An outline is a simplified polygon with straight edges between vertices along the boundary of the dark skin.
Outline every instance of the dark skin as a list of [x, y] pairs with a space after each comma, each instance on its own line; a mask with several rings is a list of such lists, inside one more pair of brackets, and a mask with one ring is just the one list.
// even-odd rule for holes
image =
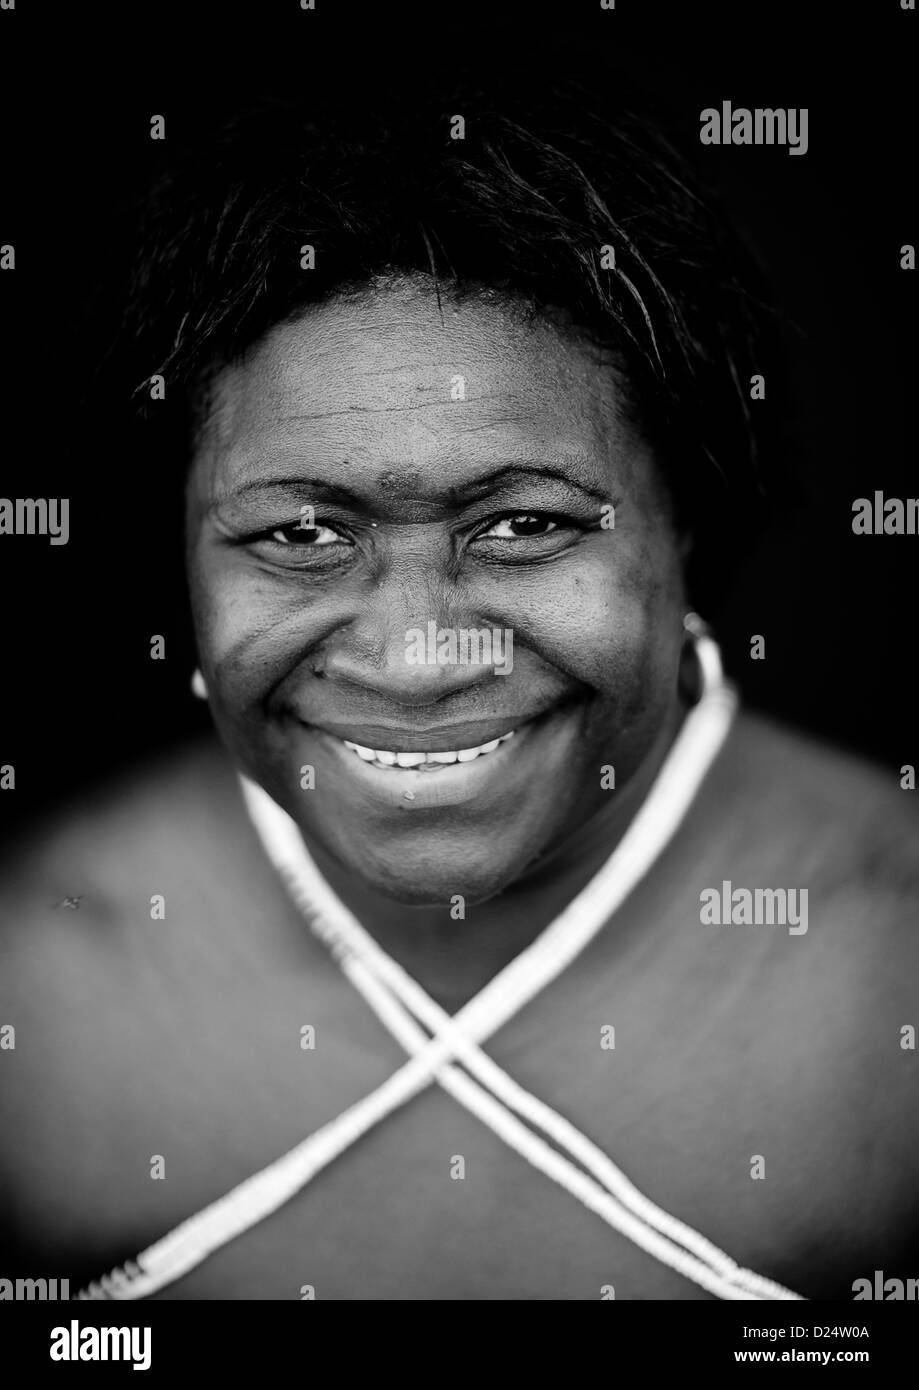
[[[518, 314], [474, 302], [440, 311], [430, 289], [391, 289], [358, 305], [331, 304], [272, 334], [253, 356], [218, 379], [214, 415], [195, 459], [189, 489], [189, 569], [201, 660], [219, 730], [239, 762], [252, 771], [345, 872], [400, 903], [441, 904], [457, 893], [482, 906], [563, 837], [604, 809], [615, 837], [631, 817], [622, 794], [639, 771], [656, 762], [678, 718], [677, 675], [686, 602], [665, 487], [646, 448], [620, 415], [610, 363], [545, 325], [524, 326]], [[486, 741], [492, 730], [518, 734], [485, 765], [493, 774], [468, 798], [459, 791], [436, 805], [387, 804], [365, 788], [360, 761], [341, 748], [342, 737], [382, 748], [461, 748]], [[432, 621], [444, 628], [512, 631], [514, 669], [500, 677], [491, 664], [409, 664], [405, 634]], [[301, 534], [296, 525], [301, 505], [314, 505], [318, 529]], [[605, 794], [597, 769], [615, 765], [619, 797]], [[316, 767], [317, 795], [299, 789], [299, 767]], [[447, 779], [411, 776], [419, 797]], [[618, 526], [602, 528], [602, 505], [615, 501]], [[457, 373], [464, 377], [465, 400], [450, 399]]]
[[[546, 326], [528, 330], [508, 311], [469, 303], [443, 325], [432, 297], [402, 289], [361, 305], [331, 306], [273, 334], [245, 364], [224, 374], [189, 484], [189, 567], [202, 662], [219, 730], [234, 756], [294, 814], [324, 870], [370, 931], [452, 1011], [554, 918], [617, 844], [684, 717], [681, 550], [655, 463], [624, 419], [597, 353]], [[810, 1297], [849, 1298], [856, 1277], [916, 1277], [916, 1054], [900, 1048], [901, 1027], [917, 1020], [916, 813], [893, 779], [742, 715], [678, 836], [587, 952], [486, 1046], [501, 1066], [593, 1138], [647, 1194], [747, 1265]], [[17, 1023], [17, 1051], [3, 1055], [0, 1169], [13, 1197], [8, 1271], [88, 1279], [130, 1257], [386, 1080], [403, 1057], [294, 909], [251, 834], [227, 756], [210, 747], [187, 751], [23, 848], [6, 875], [0, 1020]], [[634, 1247], [527, 1165], [435, 1087], [361, 1141], [280, 1212], [158, 1295], [165, 1298], [296, 1298], [307, 1283], [323, 1298], [593, 1299], [612, 1283], [618, 1298], [698, 1298], [705, 1294]], [[479, 783], [457, 783], [444, 805], [402, 808], [350, 776], [352, 753], [328, 741], [351, 720], [425, 730], [461, 721], [546, 719]], [[344, 465], [364, 511], [349, 518], [360, 538], [321, 575], [238, 533], [252, 525], [227, 498], [241, 483], [295, 475], [342, 485]], [[700, 925], [699, 893], [721, 882], [809, 888], [809, 931]], [[406, 665], [403, 632], [432, 618], [444, 625], [513, 628], [514, 670]], [[446, 493], [510, 460], [571, 473], [567, 482], [517, 479], [463, 512]], [[579, 514], [566, 534], [467, 540], [501, 516]], [[281, 528], [317, 497], [314, 483], [259, 505], [259, 528]], [[591, 529], [602, 495], [617, 501], [615, 530]], [[451, 920], [446, 903], [458, 892], [468, 900], [466, 920]], [[466, 401], [449, 400], [450, 376], [466, 376]], [[616, 792], [600, 790], [601, 765], [616, 766]], [[149, 919], [152, 893], [166, 896], [166, 920]], [[150, 1181], [153, 1154], [166, 1157], [166, 1181]], [[300, 790], [299, 768], [315, 765], [316, 788]], [[300, 1050], [302, 1025], [316, 1028], [316, 1051]], [[599, 1046], [606, 1025], [616, 1026], [616, 1051]], [[765, 1157], [765, 1180], [751, 1179], [752, 1156]], [[456, 1154], [466, 1158], [466, 1179], [449, 1177]], [[598, 494], [579, 512], [583, 483]], [[77, 893], [78, 912], [55, 907]]]

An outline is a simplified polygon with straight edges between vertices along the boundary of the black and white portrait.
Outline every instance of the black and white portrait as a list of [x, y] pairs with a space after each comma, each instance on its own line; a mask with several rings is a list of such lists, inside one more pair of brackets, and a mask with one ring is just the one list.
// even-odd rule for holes
[[[908, 5], [864, 17], [860, 39], [820, 6], [849, 57], [835, 66], [781, 5], [753, 18], [719, 6], [601, 5], [429, 15], [318, 0], [196, 27], [188, 14], [137, 19], [138, 37], [65, 66], [30, 103], [26, 67], [7, 91], [5, 209], [0, 228], [6, 497], [0, 500], [5, 672], [0, 779], [0, 1158], [3, 1297], [119, 1301], [905, 1301], [919, 1297], [919, 946], [914, 627], [919, 502], [915, 471], [915, 162], [907, 81], [918, 21]], [[850, 85], [858, 46], [886, 73], [885, 116]], [[34, 65], [44, 42], [12, 5], [0, 28]]]

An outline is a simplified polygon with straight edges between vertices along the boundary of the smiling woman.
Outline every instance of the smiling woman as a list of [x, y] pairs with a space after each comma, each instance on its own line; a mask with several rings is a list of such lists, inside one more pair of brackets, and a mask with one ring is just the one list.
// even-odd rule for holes
[[[914, 1013], [916, 846], [898, 795], [872, 770], [737, 710], [703, 614], [726, 584], [768, 486], [743, 387], [760, 362], [751, 267], [729, 231], [649, 124], [567, 89], [525, 100], [451, 91], [465, 137], [437, 99], [356, 114], [276, 101], [236, 119], [193, 149], [149, 196], [123, 349], [147, 400], [151, 375], [164, 382], [184, 471], [187, 574], [200, 668], [194, 679], [220, 736], [22, 852], [11, 872], [6, 1014], [49, 1040], [14, 1076], [5, 1133], [23, 1248], [86, 1278], [144, 1251], [91, 1293], [120, 1298], [448, 1298], [728, 1298], [846, 1297], [854, 1277], [907, 1251], [916, 1135], [898, 1030]], [[699, 911], [724, 882], [756, 901], [809, 901], [806, 927], [796, 935]], [[78, 880], [87, 892], [76, 925], [45, 910]], [[155, 933], [143, 919], [152, 892], [161, 901]]]
[[[217, 373], [189, 479], [189, 573], [202, 669], [217, 721], [234, 756], [336, 861], [400, 902], [443, 904], [455, 892], [474, 903], [491, 899], [568, 830], [585, 825], [609, 799], [594, 771], [605, 762], [619, 768], [622, 795], [640, 766], [653, 773], [652, 747], [678, 720], [677, 668], [686, 603], [668, 495], [647, 447], [622, 418], [608, 365], [554, 329], [479, 297], [455, 304], [422, 281], [375, 288], [372, 297], [325, 304], [269, 332], [244, 360]], [[496, 661], [411, 663], [405, 635], [431, 622], [447, 633], [491, 627], [513, 633], [516, 659], [512, 678], [496, 681]], [[453, 751], [464, 765], [429, 778], [399, 767], [399, 757]], [[382, 775], [343, 750], [343, 739], [376, 751], [396, 769]], [[315, 508], [317, 529], [277, 541], [303, 504]], [[514, 732], [499, 756], [468, 766], [459, 755]], [[601, 529], [600, 506], [611, 495], [621, 496], [619, 529]], [[431, 815], [391, 815], [407, 789]], [[448, 383], [458, 368], [468, 384], [463, 402], [452, 401]], [[316, 796], [299, 787], [303, 765], [315, 766]], [[379, 477], [395, 463], [409, 470], [403, 484]]]

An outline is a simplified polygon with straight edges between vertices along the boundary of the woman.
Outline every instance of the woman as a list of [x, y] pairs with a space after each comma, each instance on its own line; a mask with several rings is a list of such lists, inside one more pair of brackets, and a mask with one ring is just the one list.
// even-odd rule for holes
[[[145, 401], [188, 402], [187, 567], [200, 662], [194, 689], [208, 700], [221, 742], [181, 754], [21, 852], [8, 874], [3, 1011], [18, 1039], [5, 1068], [4, 1161], [21, 1259], [86, 1282], [145, 1253], [92, 1294], [128, 1298], [565, 1299], [850, 1298], [857, 1278], [915, 1272], [915, 1065], [903, 1031], [916, 1017], [915, 824], [891, 779], [736, 709], [699, 612], [709, 612], [766, 484], [751, 428], [748, 384], [760, 363], [743, 258], [661, 141], [631, 118], [597, 116], [579, 92], [500, 111], [474, 92], [453, 105], [332, 117], [275, 106], [233, 124], [153, 194], [128, 313]], [[79, 884], [80, 912], [51, 910]]]

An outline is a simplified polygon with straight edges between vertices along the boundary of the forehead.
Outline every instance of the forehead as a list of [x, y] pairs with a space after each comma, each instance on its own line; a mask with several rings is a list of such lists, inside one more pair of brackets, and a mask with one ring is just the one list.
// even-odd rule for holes
[[423, 492], [434, 472], [459, 477], [479, 463], [534, 457], [581, 460], [597, 486], [604, 486], [603, 461], [622, 454], [631, 435], [622, 410], [623, 399], [610, 354], [512, 306], [476, 299], [439, 301], [433, 288], [386, 287], [355, 300], [338, 300], [313, 308], [294, 322], [276, 326], [241, 362], [225, 368], [217, 377], [205, 452], [226, 483], [238, 483], [263, 470], [267, 461], [373, 472], [375, 485]]

